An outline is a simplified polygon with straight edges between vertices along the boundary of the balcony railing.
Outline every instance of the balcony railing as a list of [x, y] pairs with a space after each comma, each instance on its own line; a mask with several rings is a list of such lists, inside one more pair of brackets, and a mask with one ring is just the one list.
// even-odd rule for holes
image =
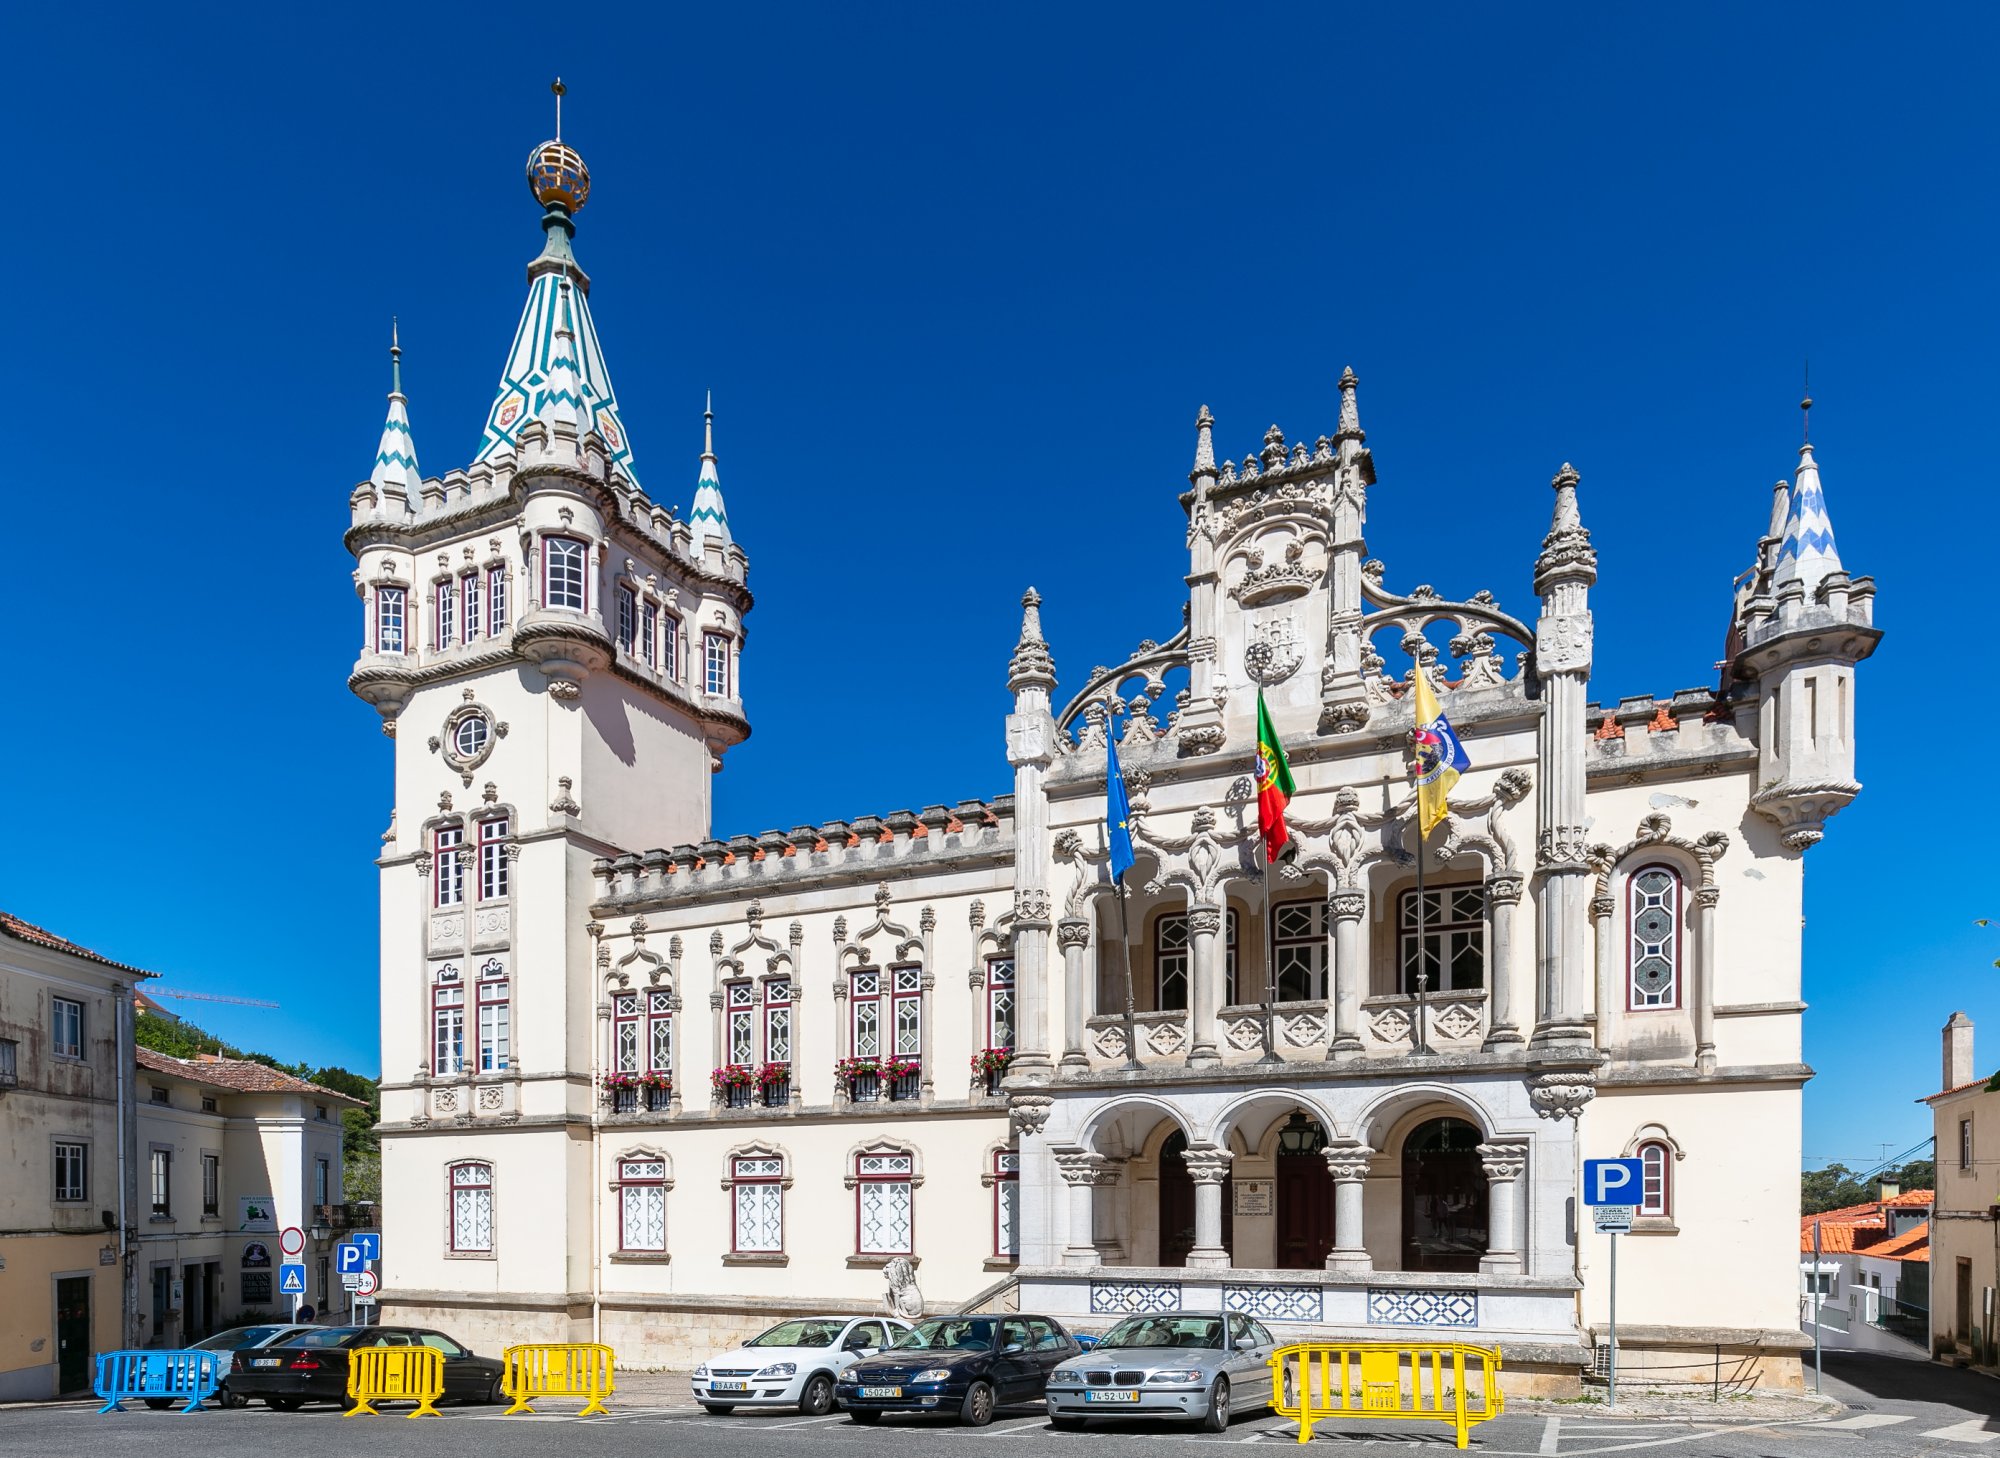
[[316, 1227], [325, 1227], [336, 1233], [359, 1229], [371, 1228], [376, 1218], [376, 1207], [367, 1201], [341, 1204], [318, 1204], [313, 1207], [313, 1217], [310, 1224]]

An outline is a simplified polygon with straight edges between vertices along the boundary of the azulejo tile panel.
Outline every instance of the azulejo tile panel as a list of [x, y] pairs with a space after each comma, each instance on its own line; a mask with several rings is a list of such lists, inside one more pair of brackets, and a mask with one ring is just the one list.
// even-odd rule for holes
[[1324, 1291], [1318, 1286], [1234, 1285], [1224, 1287], [1224, 1306], [1267, 1320], [1309, 1322], [1317, 1323], [1324, 1319]]
[[1090, 1309], [1093, 1314], [1131, 1315], [1179, 1310], [1182, 1290], [1177, 1282], [1092, 1282], [1090, 1289]]
[[1369, 1288], [1366, 1323], [1373, 1325], [1473, 1328], [1478, 1325], [1477, 1291], [1470, 1289], [1413, 1289]]

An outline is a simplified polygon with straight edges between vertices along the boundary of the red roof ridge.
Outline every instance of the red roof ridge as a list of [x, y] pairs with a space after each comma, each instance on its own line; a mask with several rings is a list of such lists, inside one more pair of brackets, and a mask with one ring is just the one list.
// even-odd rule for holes
[[151, 978], [160, 975], [112, 959], [0, 909], [0, 932], [24, 942], [81, 958], [144, 978]]
[[199, 1061], [182, 1059], [143, 1046], [135, 1050], [138, 1066], [236, 1092], [265, 1092], [309, 1094], [342, 1102], [358, 1107], [366, 1107], [365, 1101], [305, 1080], [255, 1060], [203, 1055]]

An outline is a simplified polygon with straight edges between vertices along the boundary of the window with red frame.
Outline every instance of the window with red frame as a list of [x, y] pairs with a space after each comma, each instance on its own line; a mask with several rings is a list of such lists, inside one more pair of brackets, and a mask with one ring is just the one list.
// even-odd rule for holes
[[479, 826], [480, 880], [479, 896], [483, 900], [494, 900], [506, 897], [509, 890], [509, 868], [506, 843], [511, 823], [505, 818], [483, 820]]
[[491, 958], [481, 967], [476, 989], [479, 1045], [479, 1068], [481, 1072], [505, 1071], [510, 1063], [511, 1020], [510, 1015], [510, 989], [504, 964], [497, 958]]
[[913, 1229], [914, 1155], [897, 1151], [864, 1152], [855, 1156], [858, 1253], [865, 1255], [913, 1254]]
[[765, 1062], [790, 1064], [792, 1056], [792, 988], [789, 979], [769, 978], [763, 984]]
[[481, 589], [480, 575], [476, 571], [462, 575], [460, 586], [462, 602], [462, 642], [470, 643], [482, 634]]
[[749, 1066], [755, 1058], [755, 988], [747, 980], [726, 984], [727, 1017], [726, 1030], [727, 1062], [732, 1065]]
[[508, 626], [507, 576], [504, 567], [489, 568], [487, 579], [488, 607], [491, 633], [497, 634]]
[[620, 1250], [630, 1252], [662, 1252], [666, 1249], [665, 1232], [665, 1165], [662, 1159], [643, 1156], [620, 1160], [619, 1165], [619, 1190]]
[[493, 1250], [493, 1180], [491, 1164], [467, 1161], [450, 1165], [448, 1172], [451, 1215], [449, 1236], [451, 1253], [488, 1254]]
[[433, 833], [433, 853], [434, 904], [439, 907], [461, 905], [464, 899], [464, 867], [461, 855], [464, 838], [464, 828], [458, 825], [436, 827]]
[[375, 646], [377, 653], [401, 655], [405, 652], [406, 593], [403, 587], [378, 587], [375, 596]]
[[732, 1160], [733, 1252], [761, 1254], [782, 1252], [784, 1247], [783, 1193], [783, 1158], [769, 1155], [734, 1156]]
[[671, 1075], [672, 1065], [672, 993], [664, 990], [655, 990], [649, 993], [648, 1026], [648, 1071], [661, 1075]]
[[996, 1258], [1019, 1261], [1019, 1153], [1011, 1150], [1000, 1150], [993, 1155], [994, 1227], [994, 1254]]
[[986, 971], [987, 1021], [987, 1048], [1012, 1050], [1015, 1040], [1015, 965], [1013, 957], [989, 958]]
[[1650, 865], [1637, 870], [1627, 881], [1628, 966], [1629, 1010], [1669, 1009], [1679, 1007], [1683, 942], [1681, 881], [1677, 872], [1667, 865]]
[[611, 1067], [614, 1073], [635, 1075], [641, 1071], [640, 1060], [641, 1017], [638, 993], [625, 992], [613, 996]]
[[587, 611], [587, 548], [583, 542], [568, 538], [550, 537], [544, 541], [544, 603], [547, 607]]
[[462, 1073], [465, 1068], [465, 992], [457, 964], [448, 964], [437, 971], [433, 981], [432, 1002], [433, 1076], [447, 1076]]
[[855, 969], [850, 975], [850, 987], [851, 1053], [854, 1058], [879, 1058], [883, 1053], [880, 987], [881, 972], [877, 969]]
[[448, 648], [454, 644], [455, 606], [455, 586], [449, 579], [435, 584], [435, 646], [439, 649]]
[[1671, 1215], [1672, 1197], [1672, 1151], [1664, 1142], [1649, 1141], [1639, 1145], [1638, 1154], [1642, 1164], [1642, 1191], [1638, 1211], [1639, 1215], [1665, 1217]]
[[916, 967], [897, 967], [890, 970], [890, 1004], [889, 1008], [890, 1052], [898, 1058], [919, 1059], [922, 1054], [922, 970]]

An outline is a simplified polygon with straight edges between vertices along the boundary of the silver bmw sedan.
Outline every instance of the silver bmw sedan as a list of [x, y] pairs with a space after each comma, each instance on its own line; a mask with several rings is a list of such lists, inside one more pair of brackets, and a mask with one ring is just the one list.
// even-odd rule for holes
[[1169, 1417], [1190, 1419], [1211, 1433], [1225, 1430], [1233, 1411], [1268, 1407], [1274, 1398], [1269, 1360], [1277, 1343], [1261, 1322], [1237, 1312], [1185, 1311], [1131, 1317], [1115, 1326], [1093, 1350], [1059, 1363], [1048, 1379], [1045, 1396], [1052, 1425], [1060, 1429], [1080, 1428], [1088, 1417]]

